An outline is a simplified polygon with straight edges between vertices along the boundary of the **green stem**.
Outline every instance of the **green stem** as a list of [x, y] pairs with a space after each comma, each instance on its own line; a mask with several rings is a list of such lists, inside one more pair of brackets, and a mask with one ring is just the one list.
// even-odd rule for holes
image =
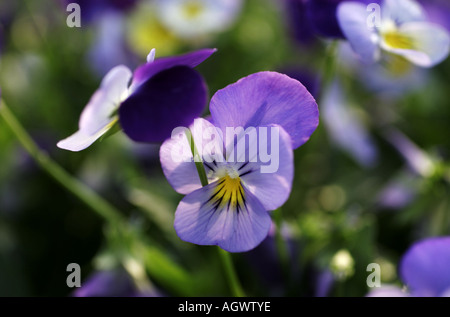
[[45, 171], [65, 188], [80, 199], [94, 211], [112, 225], [117, 227], [121, 224], [125, 223], [124, 218], [120, 212], [106, 201], [89, 188], [69, 174], [55, 162], [45, 153], [41, 151], [2, 99], [0, 102], [0, 115], [11, 131], [29, 154], [38, 164]]
[[208, 181], [204, 166], [195, 144], [194, 139], [190, 130], [188, 128], [185, 133], [188, 140], [190, 144], [191, 150], [200, 180], [203, 187], [207, 185], [208, 185]]
[[[226, 273], [232, 294], [236, 297], [244, 297], [245, 294], [237, 276], [230, 254], [226, 251], [222, 250], [221, 248], [217, 248], [219, 252], [219, 255]], [[208, 181], [204, 166], [198, 151], [195, 144], [194, 139], [190, 130], [186, 130], [186, 136], [189, 141], [194, 160], [201, 183], [203, 187], [208, 185]]]
[[332, 81], [335, 75], [336, 69], [336, 56], [339, 43], [335, 40], [327, 46], [327, 51], [325, 55], [325, 58], [323, 66], [321, 84], [320, 90], [321, 90], [320, 96], [322, 100], [325, 93]]
[[220, 257], [222, 261], [223, 266], [226, 272], [230, 286], [232, 292], [235, 297], [244, 297], [245, 295], [238, 278], [234, 268], [230, 253], [221, 249], [222, 248], [217, 248], [219, 252]]

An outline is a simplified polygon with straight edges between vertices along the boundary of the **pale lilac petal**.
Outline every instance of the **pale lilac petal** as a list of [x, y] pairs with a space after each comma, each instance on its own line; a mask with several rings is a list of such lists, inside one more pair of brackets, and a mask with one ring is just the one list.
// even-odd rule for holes
[[113, 121], [108, 125], [107, 125], [102, 129], [93, 134], [89, 134], [82, 130], [80, 130], [75, 133], [67, 138], [60, 141], [56, 144], [59, 148], [71, 151], [77, 152], [85, 149], [94, 143], [98, 139], [108, 131]]
[[[193, 158], [191, 147], [186, 135], [186, 128], [180, 127], [175, 130], [171, 138], [165, 141], [160, 148], [160, 158], [163, 171], [168, 181], [176, 191], [182, 194], [188, 194], [202, 186], [199, 177]], [[196, 146], [200, 154], [204, 153], [205, 157], [201, 154], [201, 158], [210, 166], [214, 164], [208, 164], [209, 160], [208, 154], [212, 153], [206, 149], [218, 148], [222, 148], [223, 143], [219, 133], [217, 133], [218, 139], [209, 137], [217, 130], [212, 124], [204, 119], [200, 118], [195, 120], [193, 124], [189, 128], [192, 134]], [[206, 172], [210, 170], [205, 166]]]
[[427, 20], [426, 14], [422, 7], [417, 1], [407, 0], [384, 0], [382, 7], [382, 16], [383, 20], [387, 20], [394, 21], [398, 25], [405, 23], [423, 21]]
[[175, 214], [175, 229], [179, 237], [186, 242], [202, 245], [217, 245], [223, 249], [230, 252], [245, 252], [254, 248], [263, 241], [269, 231], [271, 223], [271, 218], [265, 209], [254, 195], [244, 189], [245, 194], [245, 204], [241, 204], [239, 209], [237, 210], [225, 204], [216, 208], [210, 203], [210, 199], [219, 183], [216, 182], [197, 190], [185, 197], [180, 203]]
[[96, 91], [83, 111], [80, 118], [79, 127], [80, 130], [89, 135], [93, 135], [110, 123], [113, 112], [118, 109], [120, 103], [126, 96], [128, 90], [128, 86], [132, 76], [132, 72], [126, 66], [121, 65], [115, 67], [106, 75], [102, 81], [100, 88]]
[[411, 247], [403, 257], [400, 264], [400, 273], [402, 280], [409, 288], [413, 296], [440, 296], [450, 288], [450, 276], [449, 272], [450, 264], [450, 237], [436, 237], [426, 239], [416, 243]]
[[211, 114], [214, 122], [223, 132], [228, 127], [240, 127], [245, 128], [277, 124], [283, 127], [292, 139], [293, 148], [297, 148], [306, 142], [317, 127], [319, 122], [318, 107], [313, 97], [301, 83], [283, 74], [272, 72], [261, 72], [247, 76], [219, 91], [213, 96], [210, 105]]
[[337, 9], [337, 16], [339, 24], [344, 34], [356, 55], [360, 58], [362, 62], [370, 64], [376, 61], [380, 58], [380, 51], [377, 43], [378, 39], [374, 28], [370, 28], [367, 22], [368, 17], [367, 6], [358, 2], [342, 2]]
[[410, 48], [400, 48], [392, 46], [384, 40], [381, 43], [382, 48], [388, 51], [402, 56], [411, 62], [422, 67], [432, 67], [440, 63], [448, 57], [450, 46], [450, 37], [446, 29], [440, 25], [424, 22], [414, 22], [402, 25], [397, 31], [398, 35], [408, 39], [412, 43]]

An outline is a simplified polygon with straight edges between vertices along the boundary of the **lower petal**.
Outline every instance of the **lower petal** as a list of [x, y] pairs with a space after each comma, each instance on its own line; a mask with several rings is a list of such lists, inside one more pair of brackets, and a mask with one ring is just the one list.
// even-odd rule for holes
[[262, 242], [269, 232], [271, 221], [269, 214], [255, 196], [243, 188], [243, 200], [238, 200], [237, 204], [233, 204], [230, 200], [215, 200], [215, 195], [218, 191], [219, 182], [216, 182], [195, 191], [185, 197], [180, 203], [176, 211], [175, 218], [175, 229], [178, 235], [182, 240], [199, 245], [217, 245], [223, 249], [230, 252], [245, 252], [254, 248]]
[[[399, 30], [395, 32], [394, 38], [402, 39], [399, 41], [390, 41], [385, 35], [381, 44], [383, 48], [388, 51], [402, 56], [411, 62], [422, 67], [432, 67], [443, 61], [449, 55], [450, 41], [450, 37], [447, 31], [442, 27], [435, 24], [423, 22], [415, 22], [403, 25]], [[395, 42], [398, 42], [399, 45], [395, 45]]]

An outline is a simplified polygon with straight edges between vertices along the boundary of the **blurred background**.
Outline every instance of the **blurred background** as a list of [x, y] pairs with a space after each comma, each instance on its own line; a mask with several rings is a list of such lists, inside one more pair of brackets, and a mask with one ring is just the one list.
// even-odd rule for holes
[[[326, 6], [329, 1], [277, 0], [183, 1], [119, 0], [77, 1], [37, 0], [0, 1], [0, 85], [2, 98], [42, 150], [71, 174], [121, 210], [135, 233], [125, 239], [116, 235], [96, 213], [43, 172], [17, 141], [5, 123], [0, 118], [0, 296], [228, 296], [230, 292], [216, 249], [184, 243], [177, 237], [173, 227], [174, 212], [181, 197], [168, 185], [160, 167], [157, 144], [137, 144], [118, 133], [79, 153], [60, 150], [55, 143], [76, 131], [80, 113], [108, 70], [121, 63], [133, 68], [144, 62], [150, 50], [156, 47], [156, 57], [181, 54], [204, 47], [218, 48], [217, 52], [197, 68], [207, 81], [210, 97], [218, 90], [252, 73], [267, 70], [282, 72], [301, 81], [317, 99], [320, 112], [320, 125], [307, 143], [295, 151], [295, 176], [291, 196], [287, 203], [273, 214], [282, 236], [272, 234], [259, 246], [250, 252], [231, 255], [247, 296], [365, 296], [370, 290], [366, 283], [368, 263], [379, 263], [382, 283], [402, 285], [397, 273], [399, 259], [413, 242], [426, 237], [449, 234], [450, 224], [450, 123], [449, 85], [450, 63], [448, 59], [431, 69], [419, 69], [401, 62], [365, 67], [353, 56]], [[449, 21], [450, 10], [446, 1], [426, 1], [430, 15], [438, 23]], [[78, 263], [81, 268], [82, 289], [69, 288], [66, 283], [68, 263]], [[81, 27], [69, 27], [66, 22], [71, 12], [66, 10], [71, 1], [81, 5]], [[323, 4], [323, 15], [313, 15], [311, 5]], [[329, 86], [322, 85], [325, 74], [335, 74]]]

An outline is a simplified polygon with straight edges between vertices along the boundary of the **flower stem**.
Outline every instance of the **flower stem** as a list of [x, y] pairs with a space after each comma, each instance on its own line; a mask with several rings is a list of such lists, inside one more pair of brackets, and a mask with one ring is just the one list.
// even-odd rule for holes
[[329, 86], [332, 82], [335, 76], [336, 68], [336, 57], [339, 43], [335, 40], [335, 41], [331, 42], [327, 48], [327, 52], [326, 52], [324, 61], [323, 66], [320, 90], [320, 98], [322, 99], [325, 93]]
[[203, 187], [207, 185], [208, 185], [208, 181], [204, 166], [200, 157], [193, 138], [192, 133], [188, 128], [185, 133], [190, 145], [196, 167], [201, 183]]
[[233, 263], [230, 255], [231, 254], [226, 251], [221, 249], [222, 248], [216, 248], [218, 249], [221, 260], [227, 275], [230, 286], [232, 292], [235, 297], [243, 297], [246, 295], [245, 294], [241, 286], [233, 265]]
[[126, 223], [124, 218], [120, 212], [113, 206], [106, 201], [89, 188], [69, 174], [54, 161], [45, 153], [39, 149], [39, 148], [14, 115], [2, 99], [0, 102], [0, 115], [8, 127], [29, 154], [38, 164], [45, 171], [65, 188], [81, 200], [100, 216], [106, 220], [112, 225], [118, 228], [120, 224]]
[[[221, 249], [222, 248], [217, 248], [219, 252], [219, 256], [227, 276], [230, 288], [233, 296], [238, 297], [244, 297], [245, 295], [236, 273], [230, 254], [226, 251]], [[186, 136], [190, 144], [190, 145], [194, 160], [200, 180], [203, 187], [208, 185], [208, 181], [203, 163], [196, 147], [191, 131], [188, 128], [186, 131]]]

